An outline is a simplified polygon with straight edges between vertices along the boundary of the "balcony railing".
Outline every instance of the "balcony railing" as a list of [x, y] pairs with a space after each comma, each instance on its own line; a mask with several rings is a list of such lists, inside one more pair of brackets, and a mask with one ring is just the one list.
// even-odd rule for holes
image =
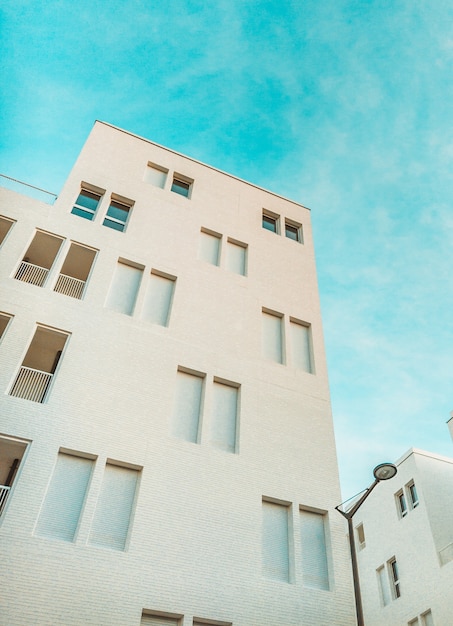
[[46, 394], [53, 376], [52, 373], [42, 371], [23, 366], [22, 366], [19, 371], [18, 375], [10, 391], [9, 395], [36, 402], [41, 403], [44, 401]]
[[46, 279], [49, 272], [49, 269], [41, 267], [37, 265], [32, 264], [28, 262], [22, 261], [14, 277], [15, 279], [32, 284], [38, 286], [42, 287]]
[[1, 514], [6, 504], [7, 499], [10, 491], [10, 486], [0, 485], [0, 514]]
[[451, 542], [439, 551], [439, 555], [442, 566], [443, 565], [453, 560], [453, 542]]
[[64, 274], [60, 274], [56, 283], [54, 290], [55, 291], [74, 298], [81, 299], [82, 297], [86, 281], [80, 280]]

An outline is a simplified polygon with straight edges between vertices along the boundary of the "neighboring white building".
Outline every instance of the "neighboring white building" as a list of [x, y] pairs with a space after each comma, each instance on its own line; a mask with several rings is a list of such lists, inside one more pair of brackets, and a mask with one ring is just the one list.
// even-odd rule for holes
[[340, 496], [309, 209], [105, 123], [96, 123], [58, 199], [52, 205], [2, 188], [0, 230], [0, 477], [1, 625], [125, 625], [351, 626], [354, 622], [350, 564], [343, 520], [334, 509]]
[[412, 448], [396, 462], [398, 473], [393, 479], [382, 482], [376, 487], [354, 517], [355, 534], [365, 625], [372, 626], [453, 626], [453, 459], [440, 456]]

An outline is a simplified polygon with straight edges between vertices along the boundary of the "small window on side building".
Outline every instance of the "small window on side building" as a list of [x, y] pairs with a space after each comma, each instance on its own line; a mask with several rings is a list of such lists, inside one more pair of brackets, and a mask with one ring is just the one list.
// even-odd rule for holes
[[303, 243], [302, 230], [302, 226], [296, 222], [292, 222], [288, 220], [285, 220], [285, 236], [288, 238], [300, 243]]
[[72, 209], [71, 213], [91, 221], [93, 220], [103, 194], [98, 193], [82, 188], [78, 197]]
[[273, 213], [267, 211], [263, 211], [262, 220], [262, 227], [266, 230], [270, 231], [274, 233], [279, 234], [279, 216]]
[[399, 575], [397, 563], [396, 559], [392, 558], [388, 563], [389, 575], [390, 580], [393, 599], [397, 599], [401, 596]]
[[171, 191], [186, 198], [190, 198], [193, 181], [181, 175], [175, 173], [172, 182]]
[[361, 523], [356, 527], [357, 541], [358, 539], [359, 548], [362, 549], [366, 546], [365, 536], [363, 523]]
[[150, 162], [148, 162], [145, 172], [144, 177], [144, 181], [156, 187], [163, 189], [165, 185], [168, 173], [168, 169], [165, 168]]
[[395, 496], [397, 505], [397, 510], [399, 518], [402, 518], [406, 516], [408, 512], [406, 498], [404, 493], [401, 489]]
[[112, 199], [109, 207], [103, 222], [103, 225], [115, 230], [122, 232], [125, 230], [131, 211], [132, 205]]
[[414, 483], [412, 480], [412, 482], [408, 484], [407, 488], [408, 490], [411, 508], [415, 508], [419, 505], [419, 500], [416, 488]]

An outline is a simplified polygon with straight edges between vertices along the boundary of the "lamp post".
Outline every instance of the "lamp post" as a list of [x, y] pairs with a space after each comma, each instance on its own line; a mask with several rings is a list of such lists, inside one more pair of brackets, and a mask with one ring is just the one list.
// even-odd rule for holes
[[348, 528], [353, 577], [356, 610], [357, 622], [357, 626], [364, 626], [363, 612], [358, 569], [357, 556], [355, 545], [353, 522], [352, 518], [379, 482], [393, 478], [397, 472], [397, 467], [391, 463], [383, 463], [378, 465], [374, 468], [373, 473], [375, 480], [365, 491], [359, 499], [348, 509], [344, 511], [340, 508], [344, 503], [337, 506], [336, 510], [346, 518], [348, 523]]

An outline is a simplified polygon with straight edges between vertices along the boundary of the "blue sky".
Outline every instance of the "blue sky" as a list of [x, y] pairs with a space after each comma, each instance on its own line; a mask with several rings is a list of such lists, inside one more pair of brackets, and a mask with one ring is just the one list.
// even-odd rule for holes
[[0, 172], [58, 193], [96, 118], [112, 123], [298, 201], [311, 208], [339, 459], [345, 498], [371, 483], [371, 469], [379, 462], [399, 458], [411, 445], [453, 457], [452, 443], [445, 423], [453, 406], [452, 384], [453, 366], [453, 281], [451, 248], [453, 233], [453, 4], [442, 0], [217, 0], [42, 1], [4, 0], [1, 7]]

